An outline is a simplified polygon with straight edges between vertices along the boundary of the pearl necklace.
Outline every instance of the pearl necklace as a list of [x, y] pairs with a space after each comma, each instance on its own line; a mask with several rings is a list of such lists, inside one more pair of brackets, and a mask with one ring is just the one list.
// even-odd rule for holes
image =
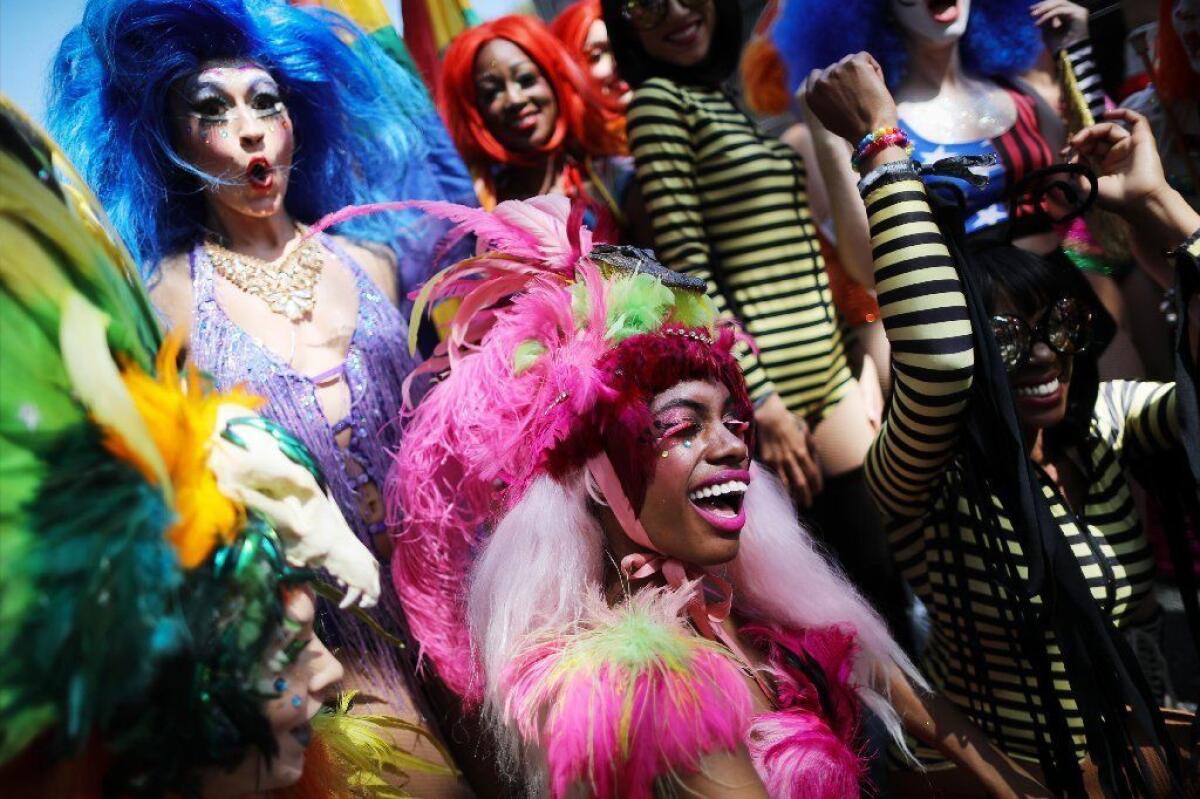
[[[324, 259], [322, 248], [316, 240], [310, 240], [286, 255], [277, 262], [269, 262], [259, 258], [234, 252], [210, 238], [204, 244], [204, 248], [217, 273], [241, 290], [264, 301], [273, 313], [283, 315], [294, 324], [311, 315], [315, 306], [314, 287], [323, 269]], [[306, 231], [297, 224], [297, 232], [302, 234]]]

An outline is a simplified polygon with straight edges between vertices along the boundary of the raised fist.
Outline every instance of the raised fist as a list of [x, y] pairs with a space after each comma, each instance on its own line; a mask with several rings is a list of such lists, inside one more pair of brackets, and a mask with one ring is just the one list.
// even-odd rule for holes
[[861, 52], [845, 57], [806, 82], [808, 104], [811, 111], [827, 129], [855, 145], [867, 134], [879, 128], [896, 126], [897, 112], [895, 102], [886, 86], [881, 67], [869, 53]]

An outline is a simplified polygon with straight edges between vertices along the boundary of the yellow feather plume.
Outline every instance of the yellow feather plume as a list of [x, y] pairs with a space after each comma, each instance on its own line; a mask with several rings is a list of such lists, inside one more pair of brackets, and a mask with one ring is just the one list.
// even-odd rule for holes
[[[220, 492], [215, 476], [208, 467], [209, 439], [213, 434], [220, 404], [234, 402], [254, 410], [262, 401], [238, 391], [222, 394], [206, 391], [201, 377], [194, 367], [189, 367], [186, 381], [182, 378], [176, 365], [181, 343], [177, 336], [169, 336], [157, 356], [157, 377], [150, 376], [134, 365], [127, 366], [122, 375], [125, 387], [153, 440], [156, 453], [164, 465], [172, 491], [177, 520], [166, 535], [176, 549], [184, 568], [194, 568], [204, 561], [218, 543], [232, 543], [243, 522], [244, 509]], [[123, 436], [110, 434], [104, 442], [110, 451], [136, 465], [148, 479], [156, 480], [153, 472]]]

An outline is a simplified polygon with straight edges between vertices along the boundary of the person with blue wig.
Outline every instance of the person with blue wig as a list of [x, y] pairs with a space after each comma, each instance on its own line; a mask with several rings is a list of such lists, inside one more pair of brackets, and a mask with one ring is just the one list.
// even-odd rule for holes
[[[1022, 77], [1034, 66], [1043, 50], [1065, 50], [1077, 75], [1092, 74], [1086, 24], [1078, 25], [1077, 6], [1065, 0], [859, 0], [831, 3], [816, 0], [788, 0], [772, 33], [793, 90], [802, 90], [812, 73], [859, 51], [870, 52], [881, 65], [885, 80], [899, 103], [899, 131], [914, 149], [914, 159], [927, 163], [958, 155], [993, 155], [998, 163], [986, 169], [989, 179], [985, 187], [955, 178], [954, 185], [966, 194], [968, 234], [990, 229], [1042, 254], [1053, 250], [1060, 242], [1045, 216], [1027, 208], [1008, 209], [1012, 189], [1026, 176], [1053, 163], [1066, 135], [1063, 120]], [[848, 146], [821, 132], [819, 123], [812, 123], [824, 173], [833, 171], [831, 193], [854, 197]], [[861, 217], [852, 227], [865, 233], [865, 216], [854, 202], [836, 203], [835, 208]]]
[[[967, 207], [966, 233], [1010, 242], [1036, 253], [1066, 258], [1061, 246], [1069, 226], [1054, 224], [1053, 215], [1027, 199], [1048, 184], [1044, 170], [1060, 160], [1058, 154], [1068, 135], [1103, 113], [1105, 101], [1091, 53], [1086, 10], [1068, 0], [858, 0], [830, 4], [814, 0], [788, 0], [773, 30], [774, 42], [787, 69], [789, 85], [802, 94], [813, 73], [858, 51], [870, 52], [880, 63], [886, 83], [897, 99], [899, 118], [895, 135], [912, 147], [914, 159], [927, 165], [946, 158], [988, 157], [995, 163], [971, 167], [987, 181], [948, 177], [936, 181], [962, 192]], [[813, 144], [830, 197], [838, 237], [849, 236], [857, 245], [847, 267], [852, 276], [870, 287], [870, 260], [865, 213], [856, 199], [849, 147], [812, 123]], [[1101, 363], [1107, 376], [1140, 377], [1145, 370], [1123, 322], [1128, 314], [1116, 283], [1104, 274], [1087, 274], [1119, 329]], [[1063, 84], [1062, 103], [1050, 104], [1055, 98], [1040, 90], [1046, 50], [1055, 55]]]
[[[402, 199], [458, 200], [455, 175], [435, 174], [428, 163], [461, 167], [430, 148], [447, 134], [434, 121], [424, 89], [368, 37], [334, 12], [264, 0], [88, 0], [81, 23], [66, 35], [53, 62], [50, 127], [97, 194], [138, 261], [156, 307], [169, 326], [187, 335], [188, 356], [222, 388], [243, 384], [267, 400], [262, 412], [296, 435], [314, 455], [333, 496], [358, 537], [385, 563], [391, 551], [382, 486], [400, 437], [397, 426], [406, 379], [418, 363], [406, 348], [410, 333], [399, 305], [408, 289], [429, 276], [442, 230], [421, 215], [364, 217], [334, 228], [332, 234], [306, 235], [308, 224], [349, 204]], [[342, 647], [351, 681], [368, 694], [399, 708], [410, 704], [448, 739], [460, 712], [435, 683], [416, 678], [416, 647], [404, 648], [408, 629], [394, 590], [386, 585], [371, 621], [326, 619], [332, 636]]]

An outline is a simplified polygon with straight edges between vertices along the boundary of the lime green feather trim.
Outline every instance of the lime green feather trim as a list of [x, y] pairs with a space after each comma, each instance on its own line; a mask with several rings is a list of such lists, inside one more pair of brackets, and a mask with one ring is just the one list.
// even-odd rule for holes
[[618, 343], [636, 335], [654, 332], [662, 326], [675, 301], [674, 293], [656, 278], [647, 274], [639, 273], [615, 280], [610, 285], [607, 302], [607, 324], [606, 339]]
[[514, 352], [513, 359], [513, 365], [514, 375], [520, 375], [535, 364], [538, 359], [546, 352], [546, 347], [541, 343], [535, 340], [528, 340], [518, 345]]
[[[400, 786], [407, 782], [409, 774], [415, 772], [454, 777], [460, 773], [448, 764], [452, 761], [440, 742], [421, 726], [396, 717], [384, 715], [353, 715], [351, 710], [357, 691], [339, 696], [336, 706], [324, 708], [312, 721], [314, 733], [326, 747], [335, 765], [346, 777], [349, 787], [364, 794], [381, 799], [398, 799], [411, 796]], [[408, 733], [431, 742], [442, 755], [445, 763], [437, 763], [417, 756], [393, 743], [394, 733]]]

